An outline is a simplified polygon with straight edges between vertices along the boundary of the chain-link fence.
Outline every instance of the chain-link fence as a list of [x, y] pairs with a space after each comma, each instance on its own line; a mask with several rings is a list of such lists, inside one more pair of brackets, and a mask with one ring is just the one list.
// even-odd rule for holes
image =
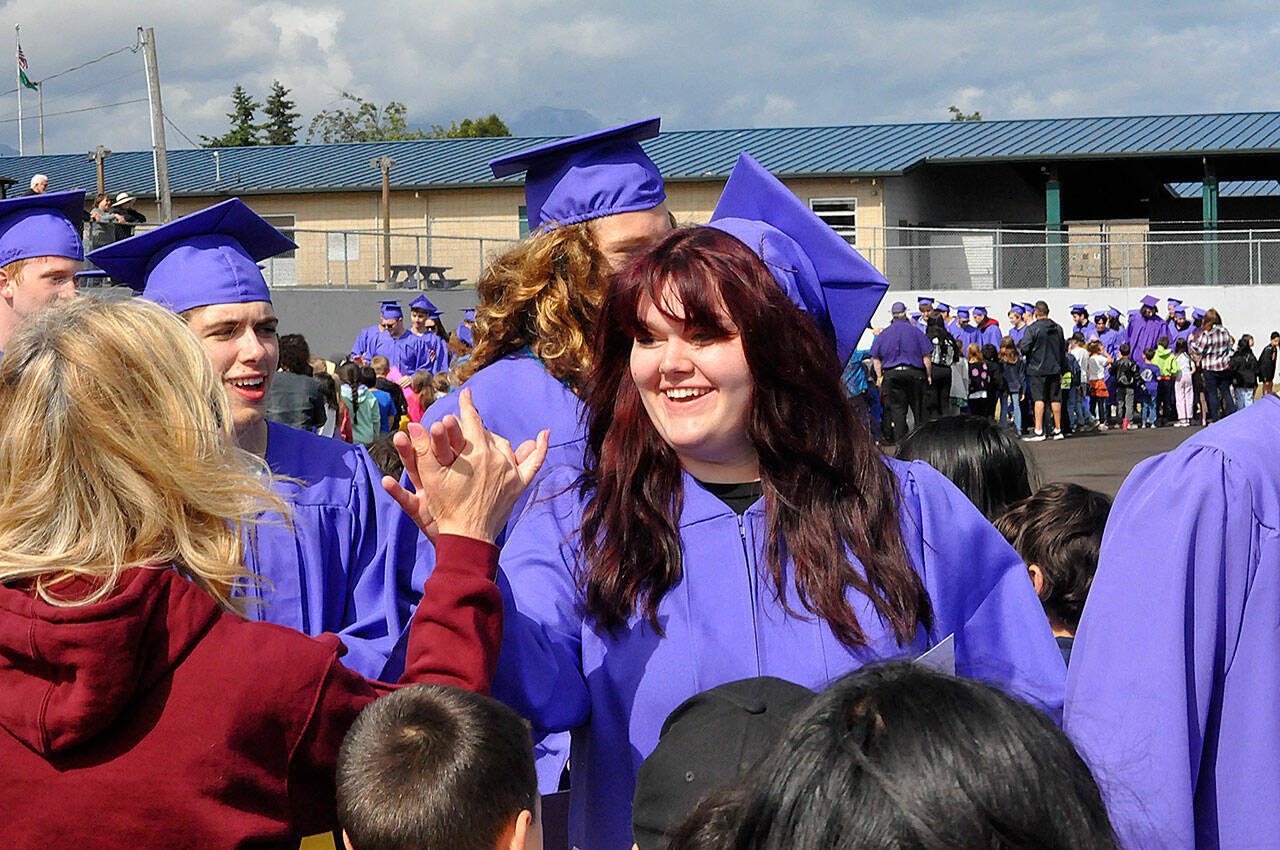
[[1065, 226], [1059, 231], [1021, 229], [885, 228], [863, 253], [886, 274], [895, 290], [969, 290], [1063, 288], [1150, 287], [1198, 285], [1259, 285], [1280, 283], [1280, 229], [1158, 230], [1142, 226], [1098, 230]]

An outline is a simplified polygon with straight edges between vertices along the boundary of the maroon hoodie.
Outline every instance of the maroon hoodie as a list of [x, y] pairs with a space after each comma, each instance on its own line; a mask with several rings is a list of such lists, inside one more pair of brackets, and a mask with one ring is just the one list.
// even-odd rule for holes
[[[6, 848], [165, 848], [296, 847], [299, 837], [335, 828], [334, 763], [344, 735], [362, 707], [395, 686], [367, 681], [341, 664], [342, 644], [333, 634], [312, 638], [274, 624], [253, 622], [220, 611], [211, 597], [172, 570], [138, 569], [126, 573], [115, 593], [103, 601], [74, 607], [53, 606], [22, 590], [0, 585], [0, 830]], [[413, 619], [403, 682], [430, 681], [487, 692], [500, 645], [502, 602], [495, 584], [497, 548], [471, 539], [441, 535], [436, 565]], [[91, 585], [79, 581], [63, 592], [84, 594]]]

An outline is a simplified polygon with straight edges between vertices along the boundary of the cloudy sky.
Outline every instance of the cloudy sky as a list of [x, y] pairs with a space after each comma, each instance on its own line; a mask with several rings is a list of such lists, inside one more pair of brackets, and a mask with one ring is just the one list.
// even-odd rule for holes
[[[0, 5], [2, 23], [20, 26], [31, 78], [39, 80], [133, 43], [138, 25], [155, 27], [166, 114], [190, 139], [226, 131], [230, 89], [238, 82], [262, 99], [275, 78], [291, 89], [306, 122], [319, 109], [336, 105], [343, 89], [378, 102], [404, 101], [413, 123], [426, 124], [496, 112], [526, 134], [550, 130], [541, 108], [582, 111], [602, 125], [659, 114], [667, 129], [819, 125], [945, 120], [950, 103], [995, 118], [1275, 110], [1280, 89], [1280, 17], [1273, 2], [1154, 2], [1042, 3], [1012, 0], [961, 3], [720, 0], [615, 3], [608, 0], [437, 0], [415, 3], [202, 0], [179, 4], [154, 0], [17, 0]], [[81, 153], [98, 144], [125, 151], [150, 145], [146, 101], [72, 112], [147, 96], [141, 53], [125, 52], [49, 81], [45, 90], [46, 152]], [[0, 144], [17, 147], [17, 96], [0, 96]], [[27, 153], [37, 151], [34, 91], [23, 99]], [[170, 126], [169, 147], [190, 145]]]

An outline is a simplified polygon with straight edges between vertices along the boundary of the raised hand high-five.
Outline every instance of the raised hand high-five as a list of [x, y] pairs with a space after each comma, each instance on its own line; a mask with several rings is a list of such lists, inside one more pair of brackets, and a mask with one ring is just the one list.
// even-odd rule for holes
[[516, 502], [545, 460], [550, 432], [543, 430], [535, 441], [527, 441], [513, 451], [508, 441], [486, 430], [471, 399], [470, 390], [463, 389], [459, 400], [460, 416], [447, 416], [427, 429], [411, 423], [407, 434], [397, 433], [393, 440], [414, 489], [413, 493], [388, 476], [382, 480], [385, 489], [434, 543], [438, 533], [455, 534], [491, 542], [497, 539]]

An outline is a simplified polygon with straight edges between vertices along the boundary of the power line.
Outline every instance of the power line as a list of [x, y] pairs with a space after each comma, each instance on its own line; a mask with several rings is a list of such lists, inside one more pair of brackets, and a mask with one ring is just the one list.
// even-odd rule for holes
[[[56, 112], [45, 113], [45, 117], [79, 113], [143, 102], [147, 102], [147, 97], [121, 101], [108, 104], [104, 104], [81, 108]], [[0, 119], [0, 123], [13, 123], [19, 120], [17, 117]]]
[[172, 127], [190, 144], [194, 147], [198, 148], [202, 146], [194, 142], [166, 113], [164, 116], [164, 120]]
[[[127, 51], [136, 53], [139, 49], [139, 45], [136, 41], [134, 45], [123, 47], [75, 66], [55, 73], [34, 82], [40, 83], [63, 76], [114, 56]], [[0, 97], [5, 96], [16, 93], [20, 90], [16, 87], [6, 91], [0, 92]]]

